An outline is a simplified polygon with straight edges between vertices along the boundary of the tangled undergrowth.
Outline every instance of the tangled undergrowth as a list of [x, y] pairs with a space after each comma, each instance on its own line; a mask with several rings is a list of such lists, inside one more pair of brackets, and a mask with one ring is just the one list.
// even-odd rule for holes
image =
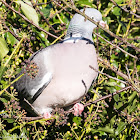
[[[140, 139], [140, 90], [140, 39], [139, 35], [140, 29], [140, 8], [137, 0], [94, 0], [96, 1], [88, 0], [66, 0], [37, 0], [39, 1], [31, 0], [32, 1], [24, 0], [0, 0], [0, 71], [0, 138], [5, 140], [14, 139], [12, 140], [21, 139], [79, 139], [132, 139]], [[72, 114], [72, 110], [66, 112], [64, 109], [56, 108], [53, 112], [53, 117], [48, 120], [44, 119], [41, 117], [33, 117], [25, 110], [20, 106], [16, 89], [11, 85], [23, 75], [15, 79], [15, 75], [17, 75], [25, 64], [30, 76], [34, 77], [38, 71], [38, 69], [35, 64], [28, 63], [28, 59], [33, 53], [40, 49], [61, 41], [64, 37], [71, 18], [76, 12], [86, 16], [78, 10], [85, 7], [90, 7], [98, 9], [102, 13], [104, 21], [108, 24], [109, 28], [104, 29], [100, 26], [95, 29], [93, 33], [93, 40], [98, 54], [99, 74], [97, 79], [90, 89], [87, 95], [81, 101], [85, 107], [84, 111], [81, 116], [76, 117]]]

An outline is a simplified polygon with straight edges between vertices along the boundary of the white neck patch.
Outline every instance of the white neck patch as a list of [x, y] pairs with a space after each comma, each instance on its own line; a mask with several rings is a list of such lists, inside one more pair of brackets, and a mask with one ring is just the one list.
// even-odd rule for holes
[[75, 43], [79, 42], [80, 38], [82, 37], [80, 33], [76, 33], [78, 34], [73, 34], [72, 37], [68, 36], [65, 37], [64, 42], [67, 43]]

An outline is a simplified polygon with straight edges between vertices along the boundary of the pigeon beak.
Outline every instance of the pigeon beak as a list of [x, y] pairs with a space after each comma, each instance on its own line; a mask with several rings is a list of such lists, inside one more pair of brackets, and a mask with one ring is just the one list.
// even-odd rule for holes
[[99, 26], [100, 25], [105, 28], [109, 29], [108, 25], [102, 20], [99, 22]]

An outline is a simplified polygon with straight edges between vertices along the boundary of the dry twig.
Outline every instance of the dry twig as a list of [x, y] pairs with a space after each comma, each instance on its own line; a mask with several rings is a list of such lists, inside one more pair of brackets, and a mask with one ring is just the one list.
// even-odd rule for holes
[[[48, 32], [40, 27], [34, 23], [32, 22], [34, 21], [31, 21], [19, 12], [14, 9], [10, 6], [3, 0], [1, 0], [2, 3], [11, 10], [19, 15], [26, 21], [33, 25], [40, 30], [51, 36], [55, 38], [59, 38], [58, 37]], [[62, 40], [61, 38], [60, 40]]]

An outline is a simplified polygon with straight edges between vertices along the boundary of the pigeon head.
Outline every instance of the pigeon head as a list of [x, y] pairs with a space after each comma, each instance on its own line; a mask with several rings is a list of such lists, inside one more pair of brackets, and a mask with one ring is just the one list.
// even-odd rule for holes
[[[73, 37], [84, 37], [89, 39], [92, 40], [92, 35], [93, 29], [97, 27], [97, 25], [96, 25], [90, 21], [88, 20], [83, 16], [79, 14], [75, 14], [72, 19], [69, 25], [67, 33], [66, 38]], [[88, 16], [94, 20], [94, 21], [99, 22], [99, 23], [101, 26], [105, 26], [106, 25], [104, 21], [102, 19], [102, 14], [97, 10], [93, 8], [84, 8], [86, 9], [81, 9], [80, 11], [85, 13]]]

